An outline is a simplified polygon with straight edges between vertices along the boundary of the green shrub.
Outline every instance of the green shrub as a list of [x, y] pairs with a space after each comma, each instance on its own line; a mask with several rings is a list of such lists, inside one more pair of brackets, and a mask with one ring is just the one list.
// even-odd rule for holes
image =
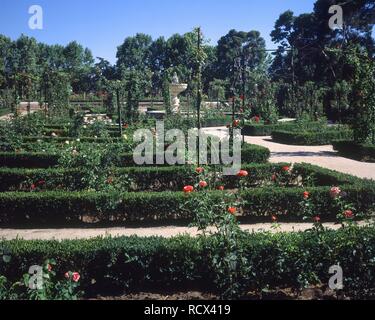
[[[47, 259], [56, 259], [55, 273], [61, 275], [68, 270], [75, 270], [81, 274], [81, 287], [85, 292], [87, 297], [97, 294], [106, 295], [122, 294], [131, 291], [161, 290], [164, 292], [169, 289], [192, 288], [209, 292], [215, 292], [219, 290], [215, 284], [215, 270], [212, 258], [217, 255], [219, 249], [216, 240], [209, 238], [195, 238], [182, 236], [170, 239], [153, 237], [149, 238], [128, 237], [63, 241], [31, 241], [17, 240], [0, 242], [0, 247], [6, 248], [10, 258], [9, 263], [0, 263], [0, 274], [5, 275], [9, 280], [16, 281], [28, 270], [29, 266], [42, 263]], [[290, 288], [297, 290], [310, 285], [327, 285], [330, 278], [329, 269], [332, 265], [340, 265], [345, 273], [344, 293], [354, 298], [370, 298], [375, 296], [375, 271], [373, 264], [375, 253], [375, 230], [372, 226], [364, 228], [347, 228], [336, 231], [331, 231], [296, 233], [260, 233], [244, 235], [240, 240], [240, 244], [244, 251], [244, 255], [250, 267], [246, 273], [240, 275], [249, 291], [260, 292], [265, 289]]]
[[329, 129], [315, 132], [304, 131], [306, 132], [287, 131], [283, 130], [276, 130], [272, 132], [272, 138], [275, 142], [294, 145], [324, 145], [331, 144], [333, 140], [344, 139], [349, 139], [353, 137], [353, 133], [351, 130], [343, 129]]
[[[19, 168], [47, 168], [56, 166], [58, 163], [59, 156], [54, 154], [42, 153], [28, 153], [24, 152], [20, 153], [14, 153], [10, 152], [2, 153], [0, 151], [0, 167]], [[266, 163], [270, 157], [270, 153], [269, 149], [257, 145], [245, 144], [242, 149], [242, 163], [246, 164], [249, 163]], [[136, 166], [133, 157], [133, 153], [125, 153], [120, 156], [120, 163], [114, 163], [114, 165], [123, 167]], [[154, 163], [156, 163], [155, 159]]]
[[339, 152], [342, 156], [357, 160], [369, 162], [375, 162], [375, 145], [367, 144], [359, 144], [354, 142], [354, 141], [349, 140], [345, 140], [343, 141], [334, 141], [333, 144], [334, 149]]
[[[123, 222], [138, 221], [165, 221], [191, 219], [194, 208], [182, 205], [185, 201], [186, 196], [181, 192], [140, 192], [119, 194], [118, 192], [106, 193], [84, 192], [43, 192], [37, 193], [7, 192], [0, 194], [0, 223], [7, 224], [23, 225], [27, 224], [50, 225], [55, 224], [78, 223], [89, 217], [91, 221], [99, 221], [105, 223], [111, 221]], [[268, 187], [262, 188], [249, 189], [240, 194], [245, 202], [243, 215], [250, 217], [268, 217], [272, 214], [277, 214], [291, 220], [300, 220], [303, 215], [303, 209], [301, 203], [305, 189], [298, 187]], [[345, 185], [340, 188], [347, 193], [345, 200], [353, 205], [358, 213], [373, 214], [375, 207], [375, 187], [371, 183], [361, 185]], [[336, 204], [330, 196], [330, 187], [310, 187], [306, 190], [311, 193], [311, 198], [317, 211], [323, 218], [334, 219], [338, 213]], [[221, 192], [214, 191], [209, 194], [214, 201], [219, 201], [222, 196]], [[196, 197], [195, 192], [190, 197]]]
[[278, 123], [280, 124], [263, 125], [265, 124], [245, 124], [244, 128], [242, 130], [242, 134], [246, 136], [270, 136], [273, 131], [285, 129], [287, 127], [291, 127], [295, 125], [293, 124], [284, 124]]
[[[37, 137], [23, 137], [22, 139], [23, 143], [36, 143], [39, 141], [47, 142], [52, 143], [64, 143], [67, 141], [74, 141], [78, 138], [66, 137], [54, 137], [41, 136]], [[91, 137], [83, 137], [79, 140], [83, 143], [102, 143], [121, 142], [125, 140], [121, 138], [103, 138], [97, 137], [99, 138]]]
[[[306, 186], [330, 186], [348, 184], [356, 184], [361, 183], [361, 179], [311, 165], [305, 164], [296, 164], [290, 175], [285, 173], [283, 168], [291, 164], [277, 163], [279, 164], [247, 164], [242, 166], [242, 169], [249, 172], [249, 176], [243, 179], [247, 187], [282, 186], [280, 185], [295, 186], [302, 184]], [[53, 169], [38, 169], [0, 168], [0, 192], [15, 191], [30, 191], [30, 186], [33, 184], [37, 186], [39, 181], [43, 181], [43, 185], [36, 191], [56, 190], [77, 191], [81, 191], [82, 181], [86, 171], [79, 168], [73, 169], [51, 168]], [[166, 166], [164, 167], [145, 167], [111, 168], [111, 175], [114, 184], [121, 181], [122, 177], [127, 176], [132, 183], [132, 191], [181, 191], [184, 185], [193, 185], [196, 177], [195, 166]], [[234, 189], [238, 188], [239, 179], [235, 176], [225, 176], [216, 179], [217, 184], [223, 185], [227, 189]], [[271, 180], [274, 175], [280, 178], [276, 181]], [[221, 168], [214, 169], [220, 172]]]
[[6, 152], [2, 152], [0, 155], [0, 167], [19, 168], [45, 168], [52, 167], [57, 165], [59, 156], [54, 154], [40, 153], [22, 153]]

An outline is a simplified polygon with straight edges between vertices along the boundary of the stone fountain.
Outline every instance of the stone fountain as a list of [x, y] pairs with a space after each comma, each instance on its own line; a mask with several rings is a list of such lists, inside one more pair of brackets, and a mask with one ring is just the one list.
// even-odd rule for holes
[[178, 95], [185, 91], [188, 87], [188, 86], [189, 85], [180, 83], [177, 74], [175, 73], [172, 79], [172, 82], [169, 87], [171, 99], [171, 108], [173, 113], [179, 113], [180, 109], [180, 101], [178, 97]]

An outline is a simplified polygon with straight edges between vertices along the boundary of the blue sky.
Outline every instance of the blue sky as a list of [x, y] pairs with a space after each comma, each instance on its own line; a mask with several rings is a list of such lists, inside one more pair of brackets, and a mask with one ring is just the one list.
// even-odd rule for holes
[[[206, 37], [214, 43], [231, 29], [235, 29], [244, 31], [259, 30], [267, 42], [267, 48], [275, 48], [269, 35], [278, 16], [287, 9], [291, 9], [296, 14], [312, 11], [315, 0], [1, 0], [0, 9], [0, 33], [15, 39], [23, 33], [34, 37], [39, 41], [51, 44], [66, 44], [71, 41], [75, 40], [91, 49], [95, 57], [102, 57], [112, 62], [116, 61], [116, 49], [123, 41], [125, 37], [133, 35], [139, 32], [149, 34], [155, 38], [162, 36], [168, 37], [175, 33], [184, 33], [190, 31], [197, 26], [201, 26]], [[44, 12], [44, 30], [31, 30], [28, 26], [29, 15], [28, 10], [31, 5], [41, 5]]]

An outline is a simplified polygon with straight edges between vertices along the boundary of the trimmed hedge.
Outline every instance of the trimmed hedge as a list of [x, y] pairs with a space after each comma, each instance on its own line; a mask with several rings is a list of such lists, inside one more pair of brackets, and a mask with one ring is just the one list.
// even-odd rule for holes
[[347, 174], [324, 168], [315, 165], [304, 163], [299, 164], [297, 163], [293, 165], [293, 175], [296, 177], [302, 177], [305, 185], [311, 184], [311, 183], [315, 186], [335, 186], [342, 185], [351, 184], [374, 183], [363, 179]]
[[[47, 142], [51, 143], [63, 143], [66, 141], [74, 141], [78, 138], [68, 137], [55, 137], [42, 136], [38, 137], [23, 137], [22, 140], [23, 143], [36, 143], [39, 141]], [[122, 142], [125, 140], [121, 138], [108, 137], [110, 138], [103, 138], [97, 137], [99, 138], [89, 137], [82, 137], [81, 136], [80, 141], [84, 143], [101, 143], [118, 142]]]
[[332, 143], [335, 150], [339, 152], [342, 156], [356, 160], [368, 162], [375, 162], [375, 145], [365, 144], [358, 144], [353, 141], [349, 140], [350, 141], [346, 140], [342, 141], [335, 141]]
[[[212, 258], [222, 251], [218, 241], [213, 238], [195, 238], [181, 236], [169, 239], [154, 237], [147, 238], [131, 237], [107, 238], [102, 239], [58, 241], [27, 241], [21, 240], [1, 241], [0, 246], [10, 257], [10, 263], [0, 263], [0, 273], [13, 282], [18, 281], [31, 265], [42, 265], [45, 260], [54, 258], [57, 263], [53, 270], [62, 278], [65, 272], [69, 270], [81, 273], [81, 287], [85, 292], [87, 297], [98, 294], [105, 295], [121, 294], [135, 290], [139, 292], [151, 290], [164, 292], [169, 289], [177, 290], [191, 288], [208, 292], [219, 292], [215, 279], [216, 273]], [[308, 285], [320, 285], [327, 286], [330, 278], [329, 269], [332, 265], [340, 265], [345, 273], [344, 293], [353, 298], [369, 298], [375, 296], [375, 270], [374, 266], [375, 246], [375, 230], [372, 226], [362, 228], [347, 228], [334, 231], [295, 233], [258, 233], [245, 235], [239, 240], [249, 267], [240, 277], [243, 285], [250, 291], [260, 292], [265, 288], [271, 289], [286, 288], [300, 289]]]
[[[1, 152], [0, 155], [0, 167], [17, 168], [48, 168], [58, 165], [59, 155], [42, 153], [23, 153]], [[255, 145], [245, 144], [242, 148], [242, 163], [266, 163], [270, 156], [270, 152], [267, 148]], [[122, 154], [120, 162], [115, 164], [115, 165], [123, 167], [130, 166], [137, 166], [134, 162], [132, 153]]]
[[[112, 175], [115, 181], [121, 179], [121, 177], [128, 176], [132, 182], [132, 191], [181, 191], [183, 186], [194, 184], [196, 180], [195, 166], [186, 166], [144, 167], [114, 168]], [[36, 169], [0, 168], [0, 192], [17, 191], [29, 191], [31, 184], [36, 183], [41, 180], [46, 181], [42, 191], [51, 190], [61, 189], [65, 186], [79, 186], [84, 174], [79, 168], [75, 169]], [[362, 183], [361, 179], [345, 174], [307, 164], [295, 164], [287, 182], [289, 186], [300, 184], [318, 186], [330, 186], [348, 184], [355, 184]], [[242, 169], [249, 172], [249, 176], [243, 179], [246, 183], [247, 187], [273, 186], [279, 181], [272, 181], [272, 176], [282, 177], [286, 177], [283, 167], [292, 165], [285, 163], [279, 163], [275, 164], [247, 164], [242, 166]], [[238, 187], [238, 178], [234, 176], [223, 176], [220, 183], [227, 189], [234, 189]], [[69, 191], [80, 191], [80, 189], [69, 189]], [[216, 168], [219, 172], [221, 168]]]
[[[69, 130], [60, 129], [56, 130], [52, 129], [44, 129], [43, 132], [43, 137], [48, 136], [46, 137], [51, 137], [52, 133], [55, 133], [58, 137], [67, 139], [72, 138], [69, 134]], [[115, 130], [111, 129], [107, 129], [109, 137], [116, 138], [120, 137], [119, 136], [119, 130], [118, 128]], [[126, 133], [125, 129], [123, 133]], [[90, 136], [86, 136], [85, 138], [89, 137]]]
[[202, 119], [202, 127], [217, 127], [226, 126], [232, 122], [232, 117], [230, 116], [225, 116], [227, 117], [210, 118], [206, 118]]
[[40, 153], [26, 153], [4, 152], [0, 152], [0, 167], [17, 168], [46, 168], [53, 167], [57, 165], [59, 160], [59, 156], [54, 154]]
[[[184, 186], [194, 184], [196, 180], [195, 166], [190, 166], [144, 167], [114, 168], [112, 175], [115, 181], [127, 175], [131, 179], [134, 191], [144, 191], [148, 190], [155, 191], [181, 191]], [[44, 179], [46, 183], [43, 187], [43, 190], [56, 190], [60, 186], [79, 186], [84, 174], [81, 169], [38, 169], [0, 168], [0, 192], [15, 191], [29, 191], [30, 185]], [[248, 185], [254, 187], [266, 184], [275, 184], [271, 180], [272, 174], [283, 175], [283, 167], [291, 164], [277, 163], [279, 164], [246, 164], [241, 169], [249, 171], [249, 176], [245, 179]], [[229, 176], [223, 176], [221, 184], [228, 188], [236, 188], [239, 181], [237, 177]], [[79, 189], [69, 190], [70, 191], [79, 191]], [[216, 169], [220, 172], [220, 167]]]
[[314, 132], [301, 132], [281, 130], [276, 130], [272, 132], [272, 138], [275, 142], [294, 145], [326, 145], [331, 144], [334, 140], [345, 139], [351, 139], [353, 136], [353, 132], [350, 130], [344, 129], [346, 130], [336, 129], [331, 129], [329, 130], [325, 130]]
[[296, 126], [295, 124], [291, 123], [281, 123], [277, 124], [268, 125], [258, 124], [245, 124], [244, 128], [242, 130], [242, 134], [246, 136], [270, 136], [274, 130], [282, 130], [286, 128], [292, 128]]
[[[181, 192], [140, 192], [117, 194], [119, 193], [69, 192], [45, 192], [37, 193], [8, 192], [0, 194], [0, 224], [6, 224], [23, 225], [28, 224], [48, 225], [72, 223], [79, 223], [88, 217], [90, 221], [96, 221], [106, 223], [112, 221], [120, 222], [147, 221], [166, 221], [191, 219], [194, 211], [193, 207], [182, 207], [185, 202], [187, 196]], [[264, 217], [273, 214], [284, 215], [287, 219], [300, 220], [303, 214], [301, 205], [303, 191], [308, 190], [311, 194], [311, 198], [316, 208], [318, 214], [327, 219], [334, 219], [337, 213], [336, 203], [330, 196], [330, 187], [290, 188], [274, 187], [249, 189], [242, 192], [241, 196], [245, 202], [243, 215], [250, 217]], [[347, 194], [346, 202], [353, 204], [357, 213], [373, 214], [375, 210], [375, 185], [368, 183], [361, 185], [348, 185], [340, 186]], [[214, 190], [210, 195], [212, 203], [218, 202], [222, 197], [222, 193]], [[197, 197], [197, 193], [192, 193], [190, 197]]]

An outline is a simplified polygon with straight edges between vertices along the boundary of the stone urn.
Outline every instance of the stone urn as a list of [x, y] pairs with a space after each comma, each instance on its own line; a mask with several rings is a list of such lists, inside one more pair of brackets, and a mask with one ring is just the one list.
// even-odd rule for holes
[[173, 77], [172, 82], [169, 87], [171, 99], [171, 108], [173, 113], [178, 113], [180, 110], [180, 101], [178, 97], [178, 96], [188, 88], [188, 85], [186, 84], [179, 83], [179, 80], [177, 74], [175, 73]]

